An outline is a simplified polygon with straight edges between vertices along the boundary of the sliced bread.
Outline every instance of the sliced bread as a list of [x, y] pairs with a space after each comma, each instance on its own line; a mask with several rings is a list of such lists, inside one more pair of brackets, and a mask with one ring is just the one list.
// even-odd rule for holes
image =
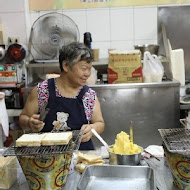
[[72, 137], [72, 132], [61, 132], [57, 133], [46, 133], [45, 137], [41, 140], [41, 144], [45, 146], [46, 145], [63, 145], [68, 144], [70, 140]]
[[16, 140], [16, 145], [17, 147], [28, 146], [41, 146], [41, 141], [45, 136], [47, 134], [43, 133], [43, 134], [34, 133], [32, 134], [24, 134], [19, 138]]
[[102, 160], [101, 156], [93, 154], [84, 154], [80, 152], [78, 152], [78, 160], [79, 162], [83, 160], [87, 160], [85, 161], [92, 163], [98, 161], [99, 163], [99, 160]]

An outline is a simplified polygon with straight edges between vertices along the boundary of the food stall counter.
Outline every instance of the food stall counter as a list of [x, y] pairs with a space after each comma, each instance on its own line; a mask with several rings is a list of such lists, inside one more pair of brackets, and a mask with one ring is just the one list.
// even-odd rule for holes
[[[144, 164], [142, 165], [147, 165], [154, 169], [155, 177], [156, 190], [180, 190], [174, 185], [173, 184], [173, 180], [170, 169], [169, 168], [165, 159], [166, 158], [160, 158], [160, 161], [159, 161], [154, 158], [149, 158], [151, 159], [146, 159], [146, 163], [145, 161], [141, 162]], [[18, 175], [17, 180], [9, 190], [29, 190], [29, 188], [25, 177], [19, 164], [18, 162]], [[77, 190], [77, 185], [81, 175], [80, 173], [74, 170], [70, 175], [69, 173], [66, 184], [62, 187], [62, 190]]]

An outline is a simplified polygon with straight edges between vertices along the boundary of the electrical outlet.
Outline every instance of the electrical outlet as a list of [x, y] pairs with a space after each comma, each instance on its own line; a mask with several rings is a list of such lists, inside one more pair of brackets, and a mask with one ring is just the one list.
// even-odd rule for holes
[[19, 43], [20, 41], [19, 37], [10, 37], [9, 36], [8, 41], [9, 46], [10, 44]]

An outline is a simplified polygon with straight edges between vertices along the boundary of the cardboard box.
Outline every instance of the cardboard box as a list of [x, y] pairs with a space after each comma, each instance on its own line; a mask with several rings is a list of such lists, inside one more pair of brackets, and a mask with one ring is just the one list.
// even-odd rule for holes
[[14, 156], [6, 157], [0, 156], [0, 188], [5, 189], [9, 189], [17, 179], [17, 166], [16, 157]]
[[142, 67], [141, 59], [141, 55], [140, 50], [126, 51], [120, 51], [114, 50], [109, 53], [108, 75], [108, 82], [109, 84], [118, 83], [139, 83], [143, 82]]

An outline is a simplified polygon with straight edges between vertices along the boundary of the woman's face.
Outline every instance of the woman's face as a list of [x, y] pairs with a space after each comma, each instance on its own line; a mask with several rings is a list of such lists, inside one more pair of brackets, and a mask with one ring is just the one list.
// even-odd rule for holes
[[88, 63], [85, 61], [80, 61], [73, 66], [73, 67], [68, 69], [68, 75], [69, 79], [73, 81], [74, 83], [79, 85], [82, 86], [86, 84], [87, 80], [91, 74], [91, 71], [92, 63]]

